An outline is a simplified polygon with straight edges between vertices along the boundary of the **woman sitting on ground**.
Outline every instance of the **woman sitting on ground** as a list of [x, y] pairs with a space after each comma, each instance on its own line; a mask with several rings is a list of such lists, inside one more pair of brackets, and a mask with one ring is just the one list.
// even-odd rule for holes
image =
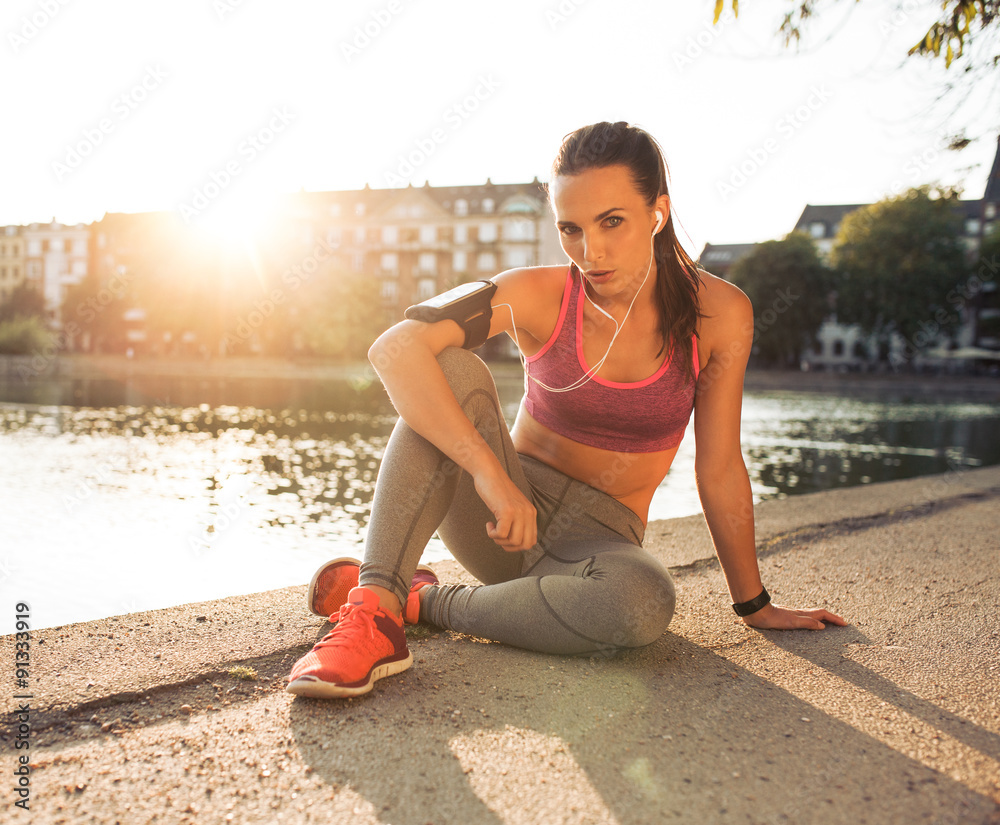
[[[598, 123], [567, 135], [554, 162], [549, 195], [568, 265], [513, 269], [495, 276], [488, 335], [510, 334], [525, 360], [525, 395], [513, 429], [508, 432], [491, 373], [467, 347], [477, 343], [459, 320], [403, 321], [379, 337], [368, 354], [401, 418], [388, 441], [377, 480], [363, 562], [338, 558], [319, 569], [309, 589], [310, 609], [338, 623], [292, 669], [287, 690], [304, 696], [343, 697], [368, 692], [375, 680], [407, 669], [412, 661], [402, 626], [419, 621], [544, 653], [588, 655], [646, 646], [662, 635], [674, 613], [675, 589], [667, 569], [641, 548], [650, 502], [673, 460], [693, 409], [697, 488], [736, 611], [747, 626], [819, 629], [846, 621], [823, 608], [798, 609], [772, 604], [760, 578], [755, 549], [752, 494], [739, 442], [743, 379], [753, 335], [752, 306], [740, 289], [698, 268], [675, 238], [662, 151], [649, 134], [625, 123]], [[481, 585], [442, 585], [429, 569], [417, 564], [434, 532]]]

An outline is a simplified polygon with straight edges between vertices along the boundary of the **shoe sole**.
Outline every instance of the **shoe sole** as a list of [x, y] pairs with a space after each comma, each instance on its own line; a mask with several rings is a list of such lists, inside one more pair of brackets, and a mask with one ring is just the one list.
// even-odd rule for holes
[[[339, 557], [321, 565], [312, 577], [306, 594], [307, 608], [315, 615], [329, 618], [334, 611], [327, 613], [321, 611], [316, 608], [316, 590], [323, 573], [333, 566], [344, 562], [360, 568], [360, 563], [355, 557]], [[428, 572], [437, 579], [436, 575], [430, 566], [418, 563], [417, 572]], [[356, 578], [345, 592], [342, 603], [346, 602], [347, 593], [357, 585]]]
[[314, 677], [301, 677], [289, 683], [286, 688], [287, 692], [300, 696], [315, 698], [346, 698], [362, 695], [372, 690], [375, 681], [404, 671], [412, 665], [413, 660], [412, 653], [408, 651], [407, 656], [403, 659], [385, 662], [374, 667], [370, 673], [366, 682], [362, 684], [347, 685], [325, 682]]

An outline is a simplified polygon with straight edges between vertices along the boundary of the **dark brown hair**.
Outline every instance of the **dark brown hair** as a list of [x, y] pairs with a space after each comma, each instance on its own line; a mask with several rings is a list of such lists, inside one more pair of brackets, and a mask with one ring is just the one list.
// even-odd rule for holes
[[[575, 176], [589, 169], [620, 165], [627, 167], [637, 191], [644, 197], [648, 206], [652, 207], [657, 197], [668, 194], [666, 166], [661, 148], [652, 136], [642, 129], [623, 122], [601, 122], [574, 130], [564, 138], [552, 167], [552, 176]], [[698, 266], [678, 242], [674, 227], [671, 202], [665, 226], [657, 233], [654, 243], [654, 256], [656, 263], [655, 295], [660, 318], [661, 354], [668, 347], [672, 358], [680, 355], [689, 375], [693, 377], [693, 352], [692, 337], [701, 314], [697, 293], [701, 280]]]

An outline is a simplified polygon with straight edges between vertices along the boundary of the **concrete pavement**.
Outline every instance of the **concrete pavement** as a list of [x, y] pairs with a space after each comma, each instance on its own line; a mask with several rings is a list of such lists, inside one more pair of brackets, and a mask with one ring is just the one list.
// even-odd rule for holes
[[[735, 616], [701, 516], [650, 524], [646, 546], [675, 573], [679, 606], [668, 632], [649, 647], [614, 658], [576, 659], [535, 654], [424, 627], [410, 628], [414, 667], [378, 684], [370, 695], [349, 701], [302, 700], [283, 692], [285, 674], [327, 627], [304, 609], [304, 586], [32, 632], [29, 771], [30, 813], [14, 807], [16, 725], [7, 728], [4, 749], [5, 823], [333, 823], [411, 825], [430, 823], [924, 823], [935, 825], [1000, 823], [1000, 466], [766, 502], [755, 510], [762, 577], [777, 604], [829, 607], [851, 623], [818, 631], [761, 631], [745, 627]], [[439, 565], [442, 580], [464, 580], [456, 565]], [[1, 701], [9, 713], [19, 706], [10, 687]], [[237, 665], [253, 670], [252, 681], [230, 672]], [[13, 638], [2, 644], [13, 664]]]

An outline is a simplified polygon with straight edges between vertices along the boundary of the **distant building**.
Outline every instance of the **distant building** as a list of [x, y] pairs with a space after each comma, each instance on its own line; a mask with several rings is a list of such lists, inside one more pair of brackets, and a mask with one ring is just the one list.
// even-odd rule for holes
[[[543, 184], [536, 177], [531, 183], [493, 184], [435, 187], [426, 184], [420, 187], [300, 193], [288, 199], [296, 228], [292, 231], [303, 252], [321, 241], [334, 251], [333, 266], [377, 278], [386, 327], [402, 319], [405, 308], [461, 283], [491, 277], [507, 269], [565, 262]], [[492, 354], [511, 354], [513, 343], [496, 341], [487, 344]]]
[[86, 225], [65, 226], [53, 220], [50, 224], [33, 223], [23, 228], [25, 278], [30, 282], [38, 284], [43, 292], [46, 320], [49, 327], [54, 330], [62, 329], [62, 305], [66, 287], [80, 282], [87, 275], [89, 258], [89, 231]]
[[710, 273], [726, 280], [730, 280], [731, 270], [735, 263], [750, 253], [757, 245], [756, 243], [742, 244], [706, 244], [697, 262], [701, 265]]
[[[260, 262], [279, 286], [287, 268], [308, 263], [317, 271], [316, 262], [322, 260], [322, 273], [356, 273], [376, 282], [379, 303], [386, 328], [402, 319], [405, 308], [466, 281], [489, 278], [506, 269], [557, 263], [565, 260], [543, 186], [536, 178], [531, 183], [474, 185], [439, 187], [416, 187], [297, 193], [283, 196], [274, 223], [255, 238]], [[212, 253], [204, 244], [208, 231], [184, 221], [174, 212], [130, 214], [109, 213], [91, 226], [91, 266], [99, 289], [130, 292], [142, 279], [170, 279], [186, 254], [191, 256], [184, 268], [188, 278]], [[128, 323], [125, 335], [132, 344], [154, 351], [193, 351], [203, 345], [192, 332], [178, 331], [179, 340], [146, 341], [139, 320]], [[488, 344], [488, 354], [511, 354], [512, 344], [498, 338]], [[249, 352], [258, 351], [259, 341], [255, 334], [247, 341]], [[133, 317], [142, 308], [129, 305]]]
[[25, 282], [26, 271], [25, 264], [25, 245], [20, 225], [0, 227], [0, 304], [6, 301], [14, 291]]
[[[992, 350], [1000, 352], [1000, 296], [995, 278], [989, 278], [973, 300], [965, 306], [966, 320], [953, 341], [940, 340], [937, 354], [925, 353], [911, 359], [914, 366], [939, 365], [948, 361], [947, 347], [974, 358], [976, 351]], [[891, 344], [889, 353], [879, 353], [877, 343], [864, 337], [857, 326], [841, 324], [833, 312], [817, 330], [817, 346], [807, 352], [802, 366], [832, 369], [859, 369], [902, 350], [906, 343], [897, 337]], [[959, 201], [962, 231], [960, 239], [970, 259], [975, 258], [985, 236], [1000, 226], [1000, 137], [982, 200]], [[821, 258], [827, 262], [845, 216], [869, 204], [807, 205], [792, 229], [808, 235], [813, 241]], [[715, 275], [728, 279], [735, 263], [753, 250], [755, 244], [706, 244], [698, 262]]]
[[530, 184], [492, 184], [442, 187], [427, 186], [401, 189], [370, 189], [296, 194], [291, 200], [300, 225], [297, 233], [301, 246], [308, 247], [322, 240], [335, 250], [338, 267], [372, 275], [381, 282], [380, 292], [387, 320], [394, 322], [400, 319], [404, 308], [460, 283], [490, 277], [506, 269], [554, 263], [564, 260], [545, 193], [537, 178]]

